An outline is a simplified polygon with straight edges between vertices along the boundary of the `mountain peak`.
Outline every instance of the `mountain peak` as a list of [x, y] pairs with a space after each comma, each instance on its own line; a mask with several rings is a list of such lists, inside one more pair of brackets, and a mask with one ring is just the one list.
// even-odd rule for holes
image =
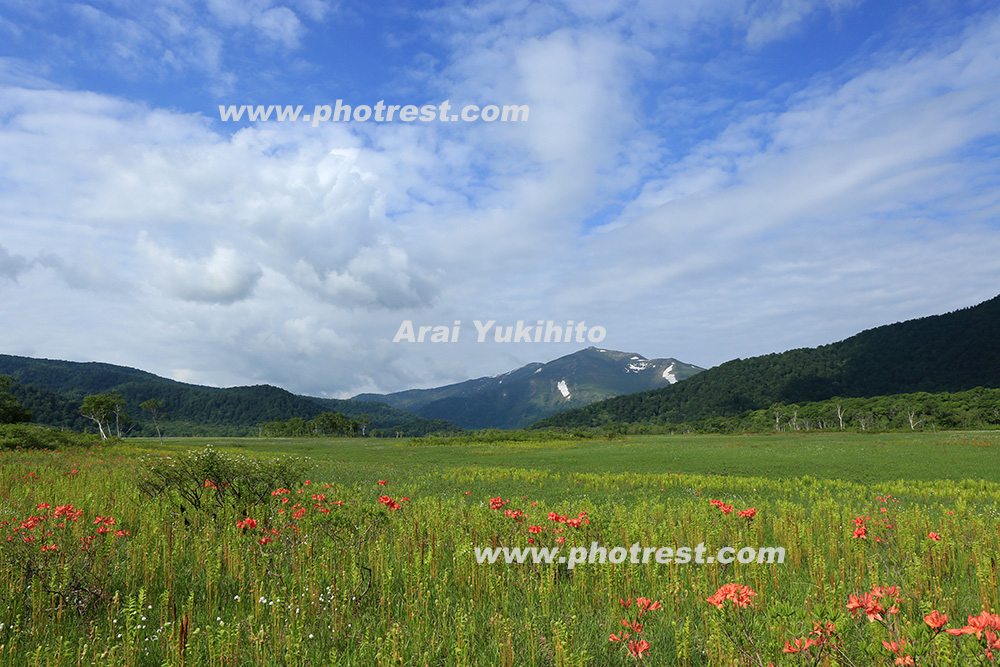
[[362, 394], [354, 399], [379, 401], [433, 419], [445, 419], [466, 428], [517, 428], [557, 412], [614, 396], [646, 390], [673, 384], [705, 369], [673, 359], [648, 359], [640, 354], [590, 346], [546, 363], [533, 362], [512, 371], [436, 388], [405, 391], [382, 395]]

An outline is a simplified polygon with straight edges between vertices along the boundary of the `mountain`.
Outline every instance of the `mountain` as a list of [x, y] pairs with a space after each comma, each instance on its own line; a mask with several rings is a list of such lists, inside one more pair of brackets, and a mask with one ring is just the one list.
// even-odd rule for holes
[[501, 375], [480, 378], [436, 388], [408, 390], [389, 394], [360, 394], [352, 400], [380, 401], [429, 419], [444, 419], [465, 428], [519, 428], [560, 411], [589, 404], [609, 397], [671, 385], [702, 371], [699, 367], [670, 358], [651, 360], [637, 354], [590, 347], [547, 363], [535, 362]]
[[539, 427], [549, 426], [570, 428], [601, 425], [613, 422], [640, 423], [688, 423], [712, 417], [724, 417], [766, 408], [777, 403], [791, 404], [840, 397], [865, 397], [922, 392], [936, 393], [1000, 387], [1000, 296], [978, 305], [948, 313], [877, 327], [829, 345], [730, 361], [673, 386], [610, 399], [554, 415], [535, 424]]
[[[32, 413], [37, 423], [82, 431], [93, 427], [92, 423], [78, 414], [84, 396], [118, 391], [128, 404], [128, 413], [134, 420], [132, 434], [154, 435], [155, 431], [139, 404], [154, 397], [166, 406], [167, 418], [162, 424], [165, 435], [245, 435], [255, 433], [257, 424], [299, 417], [308, 420], [323, 412], [336, 411], [354, 418], [366, 413], [370, 418], [372, 428], [389, 431], [402, 424], [406, 434], [420, 435], [426, 432], [428, 424], [418, 416], [382, 403], [328, 399], [296, 395], [283, 389], [269, 385], [225, 388], [215, 388], [178, 382], [136, 369], [98, 362], [74, 362], [5, 355], [0, 355], [0, 374], [11, 375], [18, 381], [10, 390]], [[432, 430], [440, 429], [440, 424], [434, 424]]]

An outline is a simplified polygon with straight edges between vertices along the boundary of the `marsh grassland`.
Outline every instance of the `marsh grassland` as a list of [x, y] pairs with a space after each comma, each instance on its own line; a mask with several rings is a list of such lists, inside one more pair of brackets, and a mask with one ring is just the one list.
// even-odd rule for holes
[[[1000, 556], [1000, 437], [996, 433], [934, 433], [636, 437], [624, 440], [438, 444], [397, 439], [192, 439], [136, 441], [84, 450], [0, 451], [0, 665], [566, 665], [967, 665], [992, 664], [1000, 652], [997, 560]], [[571, 569], [556, 563], [477, 563], [475, 547], [593, 547], [645, 547], [784, 547], [785, 563], [582, 563]]]

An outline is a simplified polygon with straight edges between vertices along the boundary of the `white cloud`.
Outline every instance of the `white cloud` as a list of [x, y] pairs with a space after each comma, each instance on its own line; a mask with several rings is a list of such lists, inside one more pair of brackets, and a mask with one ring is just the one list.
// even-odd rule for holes
[[[996, 112], [1000, 30], [993, 15], [907, 48], [898, 44], [770, 90], [743, 83], [755, 74], [752, 52], [847, 12], [854, 3], [817, 2], [535, 3], [516, 0], [413, 11], [418, 38], [400, 40], [393, 51], [417, 53], [391, 80], [422, 100], [531, 105], [529, 123], [259, 124], [235, 130], [201, 115], [138, 104], [106, 93], [59, 89], [16, 59], [0, 60], [0, 287], [16, 325], [0, 332], [0, 349], [83, 360], [97, 358], [218, 385], [269, 381], [303, 393], [334, 395], [442, 384], [554, 358], [579, 346], [461, 345], [436, 347], [390, 343], [402, 319], [433, 326], [460, 320], [473, 339], [472, 320], [583, 320], [609, 330], [604, 346], [709, 365], [729, 358], [836, 340], [868, 325], [965, 306], [993, 295], [1000, 273], [996, 220], [1000, 188], [992, 142], [1000, 130]], [[96, 3], [78, 10], [79, 20], [108, 35], [108, 49], [93, 56], [171, 85], [177, 73], [201, 72], [199, 83], [241, 91], [250, 72], [309, 39], [313, 24], [345, 11], [314, 0], [290, 2], [212, 0], [207, 19], [188, 1], [151, 3], [146, 9]], [[299, 79], [302, 95], [327, 95], [321, 83]], [[244, 45], [248, 69], [226, 55]], [[435, 48], [414, 49], [413, 41], [429, 35]], [[293, 78], [302, 63], [290, 61], [282, 72]]]
[[249, 298], [262, 273], [262, 269], [251, 261], [240, 257], [233, 248], [215, 247], [207, 257], [185, 258], [177, 257], [148, 239], [143, 233], [138, 240], [138, 248], [144, 259], [144, 266], [148, 269], [150, 280], [168, 292], [181, 299], [210, 303], [229, 304]]

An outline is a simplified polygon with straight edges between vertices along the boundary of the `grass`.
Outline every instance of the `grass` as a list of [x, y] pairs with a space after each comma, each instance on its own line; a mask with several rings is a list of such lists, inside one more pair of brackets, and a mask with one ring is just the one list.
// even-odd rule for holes
[[916, 432], [912, 433], [819, 433], [725, 436], [701, 435], [633, 436], [625, 440], [593, 440], [517, 443], [502, 445], [411, 445], [408, 439], [317, 438], [307, 439], [206, 438], [165, 440], [170, 448], [192, 447], [192, 443], [213, 443], [216, 447], [273, 454], [278, 453], [311, 457], [328, 472], [342, 474], [345, 467], [363, 470], [387, 466], [432, 472], [441, 468], [492, 467], [544, 470], [553, 473], [627, 473], [716, 475], [792, 479], [806, 475], [820, 479], [835, 479], [867, 485], [904, 479], [922, 481], [981, 479], [1000, 484], [1000, 432]]
[[[890, 665], [906, 651], [919, 665], [981, 664], [984, 637], [937, 634], [922, 620], [933, 608], [949, 615], [948, 627], [961, 627], [966, 618], [998, 607], [996, 555], [1000, 550], [1000, 441], [990, 433], [899, 433], [895, 434], [778, 434], [771, 436], [647, 436], [618, 441], [417, 444], [401, 439], [189, 439], [136, 441], [91, 451], [0, 451], [0, 665], [597, 665], [635, 664], [627, 643], [648, 639], [649, 649], [633, 644], [647, 665]], [[221, 490], [197, 483], [211, 512], [140, 494], [136, 484], [156, 462], [208, 444], [230, 458], [309, 457], [305, 481], [248, 508], [214, 503]], [[582, 564], [570, 572], [565, 566], [476, 564], [475, 547], [557, 546], [562, 547], [695, 546], [784, 546], [785, 564]], [[880, 622], [847, 612], [846, 603], [878, 586], [898, 586], [898, 614], [884, 610]], [[785, 642], [808, 635], [814, 622], [833, 623], [837, 633], [806, 653], [784, 653]], [[705, 600], [726, 584], [749, 587], [756, 594], [750, 607], [737, 606], [733, 595], [719, 610]], [[619, 601], [642, 596], [662, 603], [642, 615]], [[622, 643], [623, 619], [645, 625]], [[753, 507], [755, 517], [738, 517], [736, 512]], [[897, 654], [881, 644], [897, 640]], [[868, 534], [853, 538], [861, 521]]]

